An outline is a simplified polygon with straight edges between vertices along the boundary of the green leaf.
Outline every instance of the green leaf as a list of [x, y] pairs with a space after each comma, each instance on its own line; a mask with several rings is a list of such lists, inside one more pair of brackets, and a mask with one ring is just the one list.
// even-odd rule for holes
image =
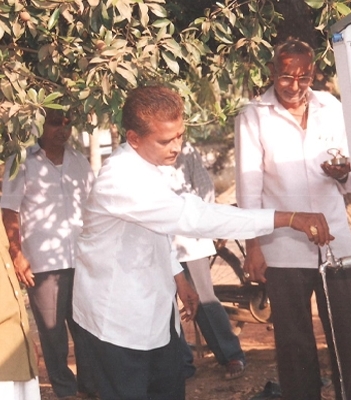
[[92, 109], [94, 109], [96, 103], [96, 99], [92, 96], [89, 96], [85, 102], [84, 103], [84, 111], [87, 115]]
[[38, 102], [37, 96], [37, 92], [32, 88], [30, 88], [27, 93], [28, 98], [35, 104]]
[[0, 82], [0, 89], [7, 100], [12, 101], [10, 102], [14, 101], [14, 95], [12, 86], [10, 82], [6, 79], [1, 79]]
[[173, 72], [178, 75], [179, 73], [179, 65], [175, 59], [174, 55], [170, 52], [166, 51], [161, 51], [161, 56], [166, 63], [169, 69]]
[[148, 10], [149, 10], [146, 4], [139, 2], [141, 3], [138, 3], [139, 10], [140, 16], [140, 21], [143, 27], [147, 27], [147, 25], [149, 22]]
[[47, 103], [49, 104], [45, 104], [46, 109], [47, 108], [61, 110], [63, 109], [63, 106], [59, 104], [51, 103]]
[[56, 25], [60, 15], [60, 10], [58, 7], [52, 14], [48, 22], [48, 30], [50, 30]]
[[339, 13], [345, 16], [349, 14], [351, 11], [351, 9], [347, 6], [345, 5], [347, 4], [339, 3], [340, 2], [336, 3], [336, 8]]
[[154, 14], [158, 17], [165, 18], [167, 17], [167, 11], [163, 7], [156, 4], [151, 3], [149, 4], [148, 4], [151, 11]]
[[116, 68], [116, 73], [120, 75], [128, 82], [133, 86], [136, 86], [137, 84], [136, 78], [132, 71], [128, 69], [126, 69], [122, 66], [120, 66]]
[[85, 88], [85, 89], [79, 92], [79, 96], [78, 96], [80, 100], [84, 100], [88, 98], [91, 93], [91, 90], [89, 88]]
[[113, 48], [109, 47], [107, 48], [103, 48], [105, 49], [101, 51], [101, 55], [107, 57], [112, 57], [117, 56], [119, 51], [118, 50], [118, 49]]
[[129, 22], [131, 21], [132, 9], [127, 0], [119, 0], [116, 4], [116, 8], [117, 8], [122, 18], [128, 20]]
[[49, 44], [45, 44], [39, 48], [38, 57], [39, 61], [43, 61], [50, 53], [50, 49], [51, 45]]
[[12, 30], [15, 38], [17, 39], [21, 36], [24, 31], [24, 29], [21, 23], [20, 24], [17, 17], [16, 19], [12, 24]]
[[170, 23], [169, 19], [165, 19], [166, 18], [162, 19], [158, 19], [152, 23], [152, 26], [157, 27], [155, 28], [167, 27]]
[[2, 22], [0, 20], [0, 41], [2, 39], [5, 33], [5, 31], [4, 31]]
[[62, 93], [56, 92], [52, 92], [52, 93], [45, 97], [45, 98], [42, 103], [44, 104], [42, 105], [47, 105], [45, 104], [51, 103], [58, 98], [62, 97], [63, 96]]
[[42, 103], [44, 101], [45, 95], [45, 90], [42, 88], [40, 88], [38, 94], [38, 99], [39, 103]]
[[305, 0], [305, 3], [312, 8], [317, 9], [319, 9], [323, 7], [325, 2], [322, 0]]

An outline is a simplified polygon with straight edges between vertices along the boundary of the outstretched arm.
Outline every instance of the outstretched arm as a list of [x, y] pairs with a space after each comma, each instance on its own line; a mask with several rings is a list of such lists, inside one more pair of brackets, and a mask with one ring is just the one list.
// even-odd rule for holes
[[[296, 212], [297, 213], [287, 212], [275, 212], [274, 224], [275, 228], [288, 227], [305, 233], [310, 241], [315, 243], [317, 245], [323, 245], [329, 242], [335, 238], [330, 234], [328, 225], [323, 214]], [[254, 239], [246, 240], [246, 256], [243, 269], [249, 280], [259, 282], [266, 282], [265, 273], [267, 266], [260, 246], [259, 239], [255, 238]]]
[[295, 230], [305, 233], [310, 241], [318, 245], [322, 246], [328, 243], [335, 238], [330, 234], [328, 224], [323, 214], [322, 213], [292, 212], [282, 212], [276, 211], [274, 219], [274, 228], [289, 227]]

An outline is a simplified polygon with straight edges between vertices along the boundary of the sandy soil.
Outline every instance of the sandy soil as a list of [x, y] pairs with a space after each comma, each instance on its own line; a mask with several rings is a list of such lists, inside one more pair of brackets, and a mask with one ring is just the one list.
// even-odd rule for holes
[[[212, 353], [207, 350], [206, 346], [194, 348], [194, 352], [195, 364], [197, 368], [196, 374], [191, 378], [187, 380], [186, 389], [186, 400], [248, 400], [253, 396], [263, 390], [265, 384], [269, 381], [277, 382], [277, 378], [274, 346], [273, 331], [269, 329], [270, 325], [260, 324], [246, 323], [240, 335], [241, 344], [246, 354], [247, 360], [247, 367], [245, 373], [241, 378], [229, 381], [224, 379], [224, 368], [218, 365]], [[321, 367], [324, 376], [330, 376], [329, 361], [324, 339], [318, 317], [314, 315], [314, 320], [318, 345]], [[38, 343], [40, 358], [40, 385], [43, 400], [57, 400], [49, 385], [39, 343]], [[323, 390], [323, 399], [328, 400], [334, 400], [335, 398], [332, 386]], [[71, 367], [75, 372], [75, 363], [71, 345], [69, 361]], [[186, 328], [189, 339], [192, 339], [191, 333], [195, 334], [193, 326], [190, 322]], [[205, 344], [202, 338], [201, 343]]]
[[[262, 391], [268, 381], [278, 382], [275, 359], [274, 340], [272, 326], [268, 324], [258, 323], [245, 323], [243, 328], [238, 328], [237, 323], [232, 321], [233, 329], [236, 333], [240, 333], [239, 337], [247, 359], [247, 367], [245, 373], [241, 378], [229, 381], [224, 379], [224, 368], [217, 363], [212, 353], [208, 351], [206, 344], [202, 336], [196, 336], [196, 331], [192, 322], [183, 325], [187, 341], [193, 345], [194, 357], [194, 362], [197, 368], [196, 374], [186, 382], [186, 400], [249, 400], [256, 394]], [[313, 318], [319, 353], [322, 375], [330, 378], [329, 358], [321, 325], [316, 311], [316, 307], [313, 300]], [[212, 268], [212, 277], [214, 284], [231, 283], [235, 284], [239, 281], [231, 269], [222, 260], [218, 259]], [[42, 395], [42, 400], [56, 400], [48, 381], [35, 325], [32, 319], [32, 326], [39, 353], [40, 377], [40, 383]], [[232, 187], [219, 197], [216, 201], [229, 204], [235, 202]], [[336, 400], [332, 385], [323, 389], [321, 397], [325, 400]], [[235, 242], [228, 242], [228, 246], [237, 256], [243, 258]], [[75, 373], [75, 362], [73, 354], [73, 349], [71, 343], [69, 357], [69, 365]], [[350, 198], [348, 204], [350, 208]]]
[[[278, 382], [277, 376], [274, 345], [274, 333], [270, 324], [258, 323], [244, 323], [243, 327], [238, 327], [237, 322], [232, 321], [233, 330], [239, 334], [242, 347], [246, 354], [247, 366], [245, 373], [241, 378], [234, 380], [224, 380], [224, 367], [218, 365], [213, 355], [208, 349], [203, 338], [192, 321], [183, 325], [187, 341], [193, 346], [194, 362], [197, 368], [196, 374], [186, 382], [186, 400], [250, 400], [252, 396], [262, 391], [268, 381]], [[318, 318], [315, 305], [313, 300], [313, 317], [320, 358], [320, 362], [323, 376], [330, 377], [328, 354], [320, 322]], [[40, 383], [43, 400], [57, 400], [49, 384], [43, 360], [35, 324], [31, 318], [33, 331], [39, 354], [40, 376]], [[222, 260], [218, 259], [212, 269], [212, 277], [215, 284], [226, 283], [238, 283], [237, 278], [229, 267]], [[323, 389], [323, 400], [335, 400], [333, 386]], [[75, 373], [75, 362], [71, 342], [69, 357], [69, 365]], [[232, 243], [227, 244], [240, 257], [239, 249]]]

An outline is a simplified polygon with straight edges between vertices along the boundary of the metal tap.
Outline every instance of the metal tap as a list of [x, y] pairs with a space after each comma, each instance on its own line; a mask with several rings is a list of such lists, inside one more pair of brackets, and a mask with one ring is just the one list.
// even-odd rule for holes
[[336, 271], [342, 268], [351, 268], [351, 256], [349, 256], [338, 258], [335, 257], [331, 248], [329, 244], [328, 243], [326, 250], [326, 261], [320, 265], [320, 272], [325, 271], [326, 268], [332, 269]]

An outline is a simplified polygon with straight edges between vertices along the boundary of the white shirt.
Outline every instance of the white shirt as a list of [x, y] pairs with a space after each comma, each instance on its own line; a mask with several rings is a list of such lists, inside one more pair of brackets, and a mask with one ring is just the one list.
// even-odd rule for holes
[[[321, 169], [320, 164], [332, 158], [326, 151], [331, 148], [337, 148], [347, 157], [348, 151], [342, 109], [339, 101], [327, 92], [308, 91], [309, 107], [307, 129], [303, 130], [287, 110], [277, 100], [272, 86], [262, 97], [261, 101], [255, 101], [248, 105], [237, 118], [235, 132], [237, 201], [241, 208], [274, 208], [279, 211], [292, 211], [321, 212], [325, 214], [330, 227], [331, 234], [337, 238], [330, 244], [336, 257], [351, 255], [351, 237], [342, 193], [351, 189], [351, 179], [344, 185], [329, 177]], [[275, 267], [293, 267], [318, 268], [318, 247], [309, 242], [305, 234], [285, 228], [277, 230], [271, 235], [260, 238], [267, 265]], [[322, 250], [323, 259], [326, 253]]]
[[[201, 155], [189, 142], [185, 142], [175, 164], [171, 166], [165, 166], [159, 167], [166, 178], [172, 190], [179, 195], [183, 193], [192, 193], [199, 196], [205, 201], [210, 202], [214, 202], [215, 198], [215, 192], [213, 183], [202, 161]], [[212, 239], [204, 238], [191, 238], [184, 236], [177, 235], [173, 237], [173, 244], [177, 253], [177, 259], [181, 262], [185, 262], [197, 260], [216, 254], [216, 250]]]
[[196, 237], [219, 237], [242, 238], [271, 233], [274, 223], [274, 210], [253, 210], [248, 213], [230, 206], [204, 203], [198, 196], [187, 194], [178, 197], [167, 185], [160, 170], [142, 158], [127, 143], [119, 146], [105, 162], [94, 184], [85, 209], [83, 231], [78, 240], [78, 255], [73, 294], [73, 311], [76, 322], [101, 340], [127, 348], [142, 350], [148, 350], [164, 346], [170, 341], [170, 332], [169, 325], [176, 292], [174, 276], [183, 270], [171, 250], [171, 243], [169, 235], [178, 234]]
[[28, 260], [34, 273], [70, 268], [74, 267], [76, 247], [75, 243], [82, 227], [81, 210], [82, 205], [86, 199], [94, 177], [90, 165], [84, 156], [67, 145], [65, 149], [62, 167], [58, 168], [47, 158], [44, 150], [37, 144], [27, 150], [27, 158], [21, 166], [17, 175], [13, 180], [8, 179], [13, 157], [7, 161], [3, 181], [3, 192], [1, 200], [1, 207], [13, 210], [20, 213], [21, 244], [23, 253]]

